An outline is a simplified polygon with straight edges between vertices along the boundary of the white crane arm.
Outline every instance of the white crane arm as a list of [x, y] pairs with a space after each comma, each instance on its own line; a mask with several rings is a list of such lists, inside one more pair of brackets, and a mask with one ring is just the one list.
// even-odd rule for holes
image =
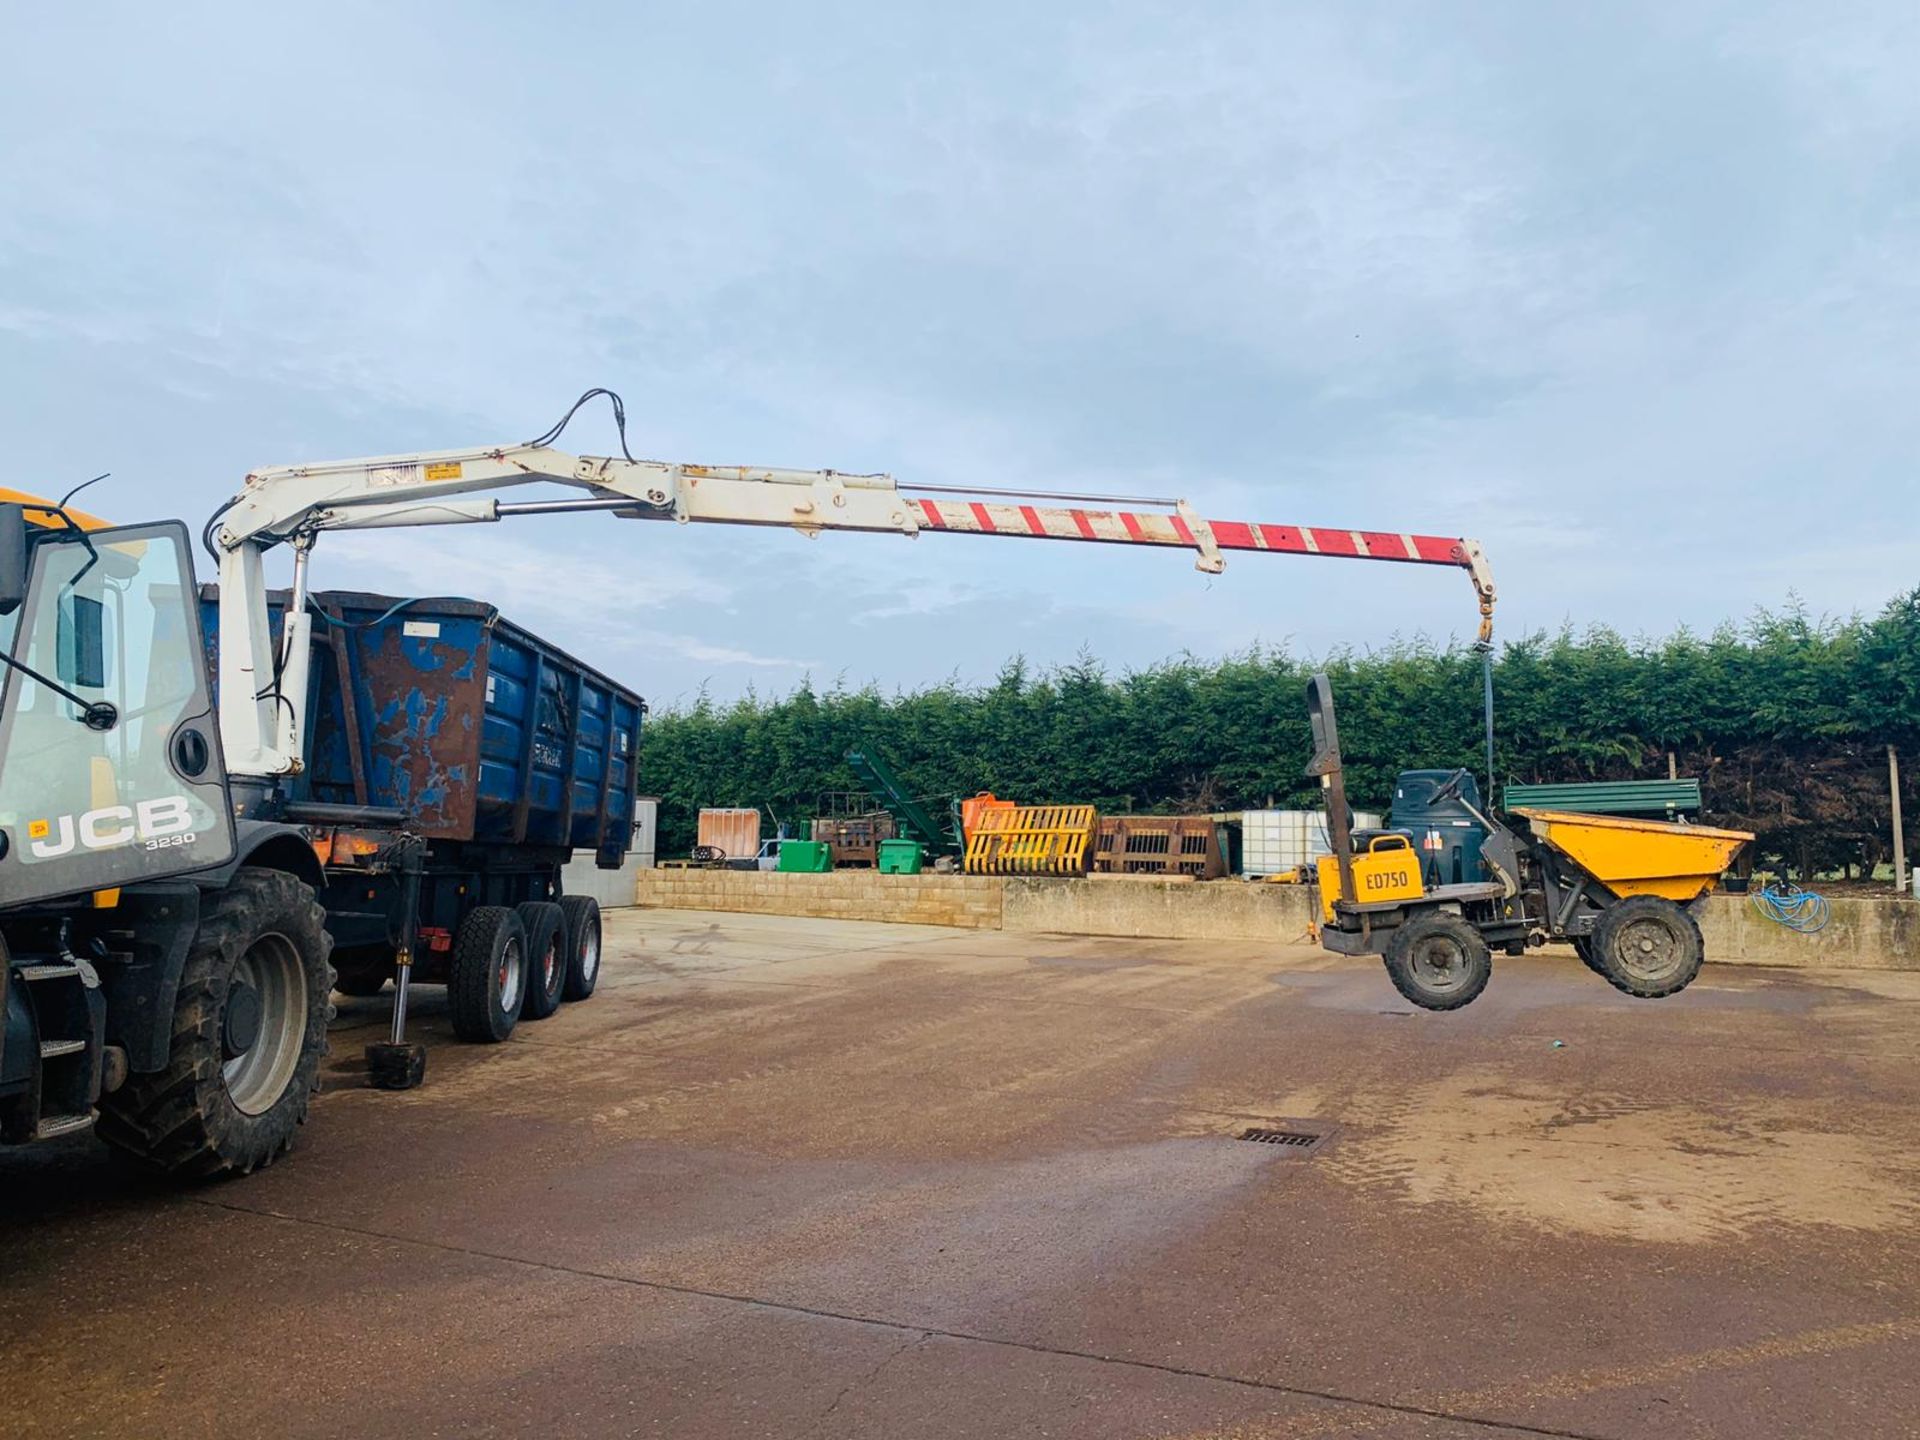
[[[1202, 520], [1184, 501], [1117, 501], [1117, 497], [897, 484], [893, 477], [814, 470], [686, 465], [618, 458], [576, 456], [539, 443], [379, 457], [257, 470], [209, 528], [220, 560], [220, 718], [228, 768], [235, 774], [265, 778], [301, 769], [311, 620], [305, 605], [307, 551], [320, 531], [490, 522], [520, 514], [599, 510], [627, 518], [787, 527], [811, 536], [828, 529], [917, 535], [922, 531], [1173, 547], [1195, 552], [1197, 569], [1217, 574], [1226, 549], [1328, 555], [1467, 569], [1479, 597], [1481, 643], [1489, 641], [1495, 590], [1483, 552], [1472, 540], [1401, 533]], [[278, 542], [295, 547], [294, 589], [277, 655], [272, 640], [261, 556]], [[556, 483], [585, 492], [577, 498], [500, 501], [495, 492], [534, 483]], [[1159, 510], [1084, 508], [1114, 503], [1157, 505]], [[1041, 498], [1080, 504], [1025, 504]]]

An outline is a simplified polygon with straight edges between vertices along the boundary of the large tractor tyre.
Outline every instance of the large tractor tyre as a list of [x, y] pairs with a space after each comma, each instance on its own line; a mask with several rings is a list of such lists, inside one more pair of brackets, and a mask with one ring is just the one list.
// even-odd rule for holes
[[1446, 1011], [1460, 1008], [1475, 999], [1485, 987], [1492, 972], [1491, 949], [1477, 929], [1460, 917], [1443, 911], [1427, 911], [1407, 921], [1395, 930], [1385, 947], [1384, 962], [1394, 986], [1407, 1000], [1427, 1010]]
[[1632, 896], [1605, 908], [1596, 921], [1591, 942], [1595, 969], [1617, 989], [1639, 998], [1661, 998], [1681, 991], [1696, 977], [1704, 959], [1703, 939], [1696, 921], [1686, 910], [1671, 900], [1654, 896]]
[[548, 902], [527, 902], [515, 908], [526, 936], [526, 953], [528, 958], [527, 991], [522, 1014], [525, 1019], [534, 1020], [547, 1018], [559, 1008], [568, 973], [568, 952], [565, 916], [559, 904]]
[[290, 873], [242, 867], [223, 889], [208, 892], [175, 998], [168, 1065], [157, 1073], [132, 1075], [120, 1089], [102, 1097], [98, 1134], [114, 1147], [168, 1172], [199, 1177], [252, 1172], [288, 1150], [306, 1117], [326, 1046], [334, 978], [323, 911], [310, 887]]
[[584, 1000], [594, 993], [600, 969], [602, 950], [601, 916], [597, 900], [590, 896], [563, 896], [560, 905], [564, 916], [568, 961], [563, 997], [569, 1001]]
[[509, 1038], [521, 1013], [528, 977], [526, 934], [514, 909], [502, 906], [480, 906], [469, 912], [459, 925], [455, 938], [448, 983], [450, 1016], [455, 1034], [463, 1040], [497, 1044]]

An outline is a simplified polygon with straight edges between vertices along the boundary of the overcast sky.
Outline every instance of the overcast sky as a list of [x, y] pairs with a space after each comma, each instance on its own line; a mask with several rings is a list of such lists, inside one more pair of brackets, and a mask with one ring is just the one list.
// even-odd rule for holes
[[[0, 484], [48, 492], [111, 469], [89, 503], [118, 519], [201, 518], [257, 465], [532, 438], [591, 384], [625, 393], [636, 452], [668, 459], [888, 471], [912, 481], [1184, 495], [1213, 517], [1471, 535], [1484, 542], [1502, 587], [1502, 632], [1600, 621], [1629, 632], [1705, 626], [1797, 592], [1814, 611], [1872, 610], [1920, 576], [1920, 5], [1705, 4], [629, 5], [335, 4], [8, 6], [0, 20]], [[844, 678], [898, 686], [987, 677], [1014, 651], [1046, 664], [1087, 649], [1117, 667], [1268, 642], [1307, 650], [1472, 632], [1470, 587], [1447, 570], [1243, 555], [1210, 581], [1178, 554], [943, 538], [833, 537], [569, 518], [323, 540], [316, 585], [481, 596], [663, 703]], [[574, 449], [607, 452], [613, 427], [597, 412], [567, 434]]]

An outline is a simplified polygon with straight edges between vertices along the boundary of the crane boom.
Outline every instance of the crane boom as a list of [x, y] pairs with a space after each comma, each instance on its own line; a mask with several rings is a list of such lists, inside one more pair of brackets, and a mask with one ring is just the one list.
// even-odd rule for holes
[[[1495, 589], [1480, 545], [1465, 538], [1202, 519], [1184, 500], [1123, 502], [1160, 508], [1088, 508], [1118, 502], [1118, 497], [899, 484], [891, 475], [748, 467], [721, 467], [568, 454], [544, 442], [400, 455], [256, 470], [207, 528], [221, 577], [220, 721], [228, 766], [236, 775], [269, 778], [301, 769], [311, 619], [305, 609], [307, 554], [321, 531], [490, 522], [525, 514], [606, 511], [619, 518], [784, 527], [812, 536], [828, 529], [918, 535], [921, 531], [1180, 548], [1195, 552], [1197, 569], [1216, 574], [1224, 567], [1223, 551], [1260, 551], [1446, 566], [1467, 570], [1479, 599], [1479, 642], [1490, 642]], [[280, 542], [295, 548], [294, 602], [288, 606], [277, 652], [271, 634], [261, 557]], [[502, 501], [492, 493], [534, 483], [557, 483], [585, 493], [573, 498]]]

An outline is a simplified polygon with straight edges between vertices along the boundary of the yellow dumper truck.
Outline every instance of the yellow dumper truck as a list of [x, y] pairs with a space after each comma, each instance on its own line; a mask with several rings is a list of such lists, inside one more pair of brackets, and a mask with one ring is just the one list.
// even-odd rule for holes
[[1352, 830], [1331, 689], [1325, 675], [1314, 675], [1307, 688], [1315, 751], [1306, 773], [1322, 780], [1332, 853], [1319, 861], [1313, 889], [1320, 944], [1335, 953], [1380, 955], [1396, 988], [1415, 1005], [1434, 1010], [1458, 1009], [1477, 997], [1489, 979], [1495, 946], [1513, 955], [1550, 941], [1570, 942], [1589, 966], [1624, 993], [1652, 999], [1677, 993], [1692, 981], [1704, 959], [1702, 935], [1688, 906], [1710, 889], [1753, 835], [1692, 824], [1521, 807], [1508, 811], [1506, 825], [1474, 803], [1471, 776], [1463, 769], [1439, 780], [1425, 802], [1448, 801], [1476, 823], [1479, 842], [1470, 873], [1435, 873], [1408, 829]]

